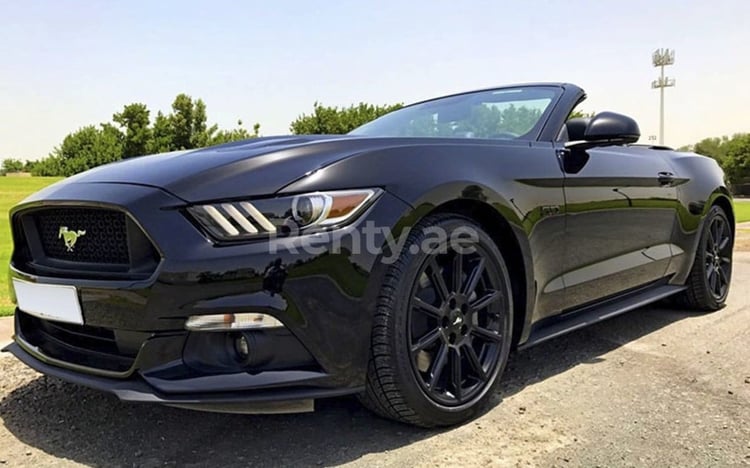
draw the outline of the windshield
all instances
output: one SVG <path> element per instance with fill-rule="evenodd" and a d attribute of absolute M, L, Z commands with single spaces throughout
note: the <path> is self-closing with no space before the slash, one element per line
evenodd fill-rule
<path fill-rule="evenodd" d="M 499 139 L 514 139 L 529 140 L 535 138 L 551 107 L 561 90 L 555 87 L 531 86 L 483 91 L 442 98 L 414 105 L 389 113 L 352 131 L 349 135 L 400 137 L 449 137 Z"/>

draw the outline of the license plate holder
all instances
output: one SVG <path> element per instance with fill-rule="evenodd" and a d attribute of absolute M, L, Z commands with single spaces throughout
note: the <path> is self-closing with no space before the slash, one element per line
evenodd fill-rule
<path fill-rule="evenodd" d="M 42 319 L 82 325 L 84 321 L 76 287 L 68 285 L 33 283 L 14 278 L 12 282 L 16 297 L 18 308 L 24 312 Z"/>

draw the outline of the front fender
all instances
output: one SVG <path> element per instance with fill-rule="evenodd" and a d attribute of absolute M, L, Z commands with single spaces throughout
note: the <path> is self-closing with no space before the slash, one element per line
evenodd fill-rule
<path fill-rule="evenodd" d="M 293 193 L 363 187 L 381 187 L 415 209 L 390 227 L 395 231 L 415 224 L 426 215 L 447 203 L 465 201 L 476 203 L 489 208 L 512 232 L 522 259 L 527 293 L 525 324 L 522 340 L 536 309 L 554 310 L 559 298 L 542 296 L 541 292 L 546 284 L 560 275 L 563 264 L 561 253 L 564 220 L 563 175 L 551 145 L 532 145 L 527 142 L 511 142 L 495 144 L 480 141 L 463 144 L 425 144 L 393 148 L 359 154 L 326 167 L 282 189 L 280 193 Z"/>

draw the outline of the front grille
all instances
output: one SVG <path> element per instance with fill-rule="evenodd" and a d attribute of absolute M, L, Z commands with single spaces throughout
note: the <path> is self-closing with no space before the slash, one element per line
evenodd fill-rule
<path fill-rule="evenodd" d="M 85 263 L 130 264 L 125 213 L 103 209 L 79 208 L 60 208 L 41 211 L 34 216 L 43 250 L 49 258 Z M 65 243 L 68 235 L 76 242 L 70 247 Z"/>
<path fill-rule="evenodd" d="M 38 318 L 17 310 L 17 317 L 20 333 L 24 340 L 36 347 L 45 355 L 62 361 L 96 369 L 118 372 L 125 372 L 133 366 L 138 351 L 143 342 L 149 337 L 148 333 L 129 332 L 120 334 L 115 330 L 85 325 L 77 325 L 51 321 Z"/>
<path fill-rule="evenodd" d="M 153 274 L 161 258 L 155 247 L 140 227 L 125 212 L 114 209 L 82 206 L 49 206 L 29 209 L 14 214 L 12 222 L 14 233 L 15 246 L 12 260 L 13 266 L 22 271 L 42 276 L 89 279 L 136 280 L 147 279 Z"/>

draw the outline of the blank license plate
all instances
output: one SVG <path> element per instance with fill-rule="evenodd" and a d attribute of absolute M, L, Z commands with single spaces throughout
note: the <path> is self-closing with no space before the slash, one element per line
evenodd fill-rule
<path fill-rule="evenodd" d="M 20 280 L 14 278 L 12 281 L 19 309 L 26 313 L 43 319 L 78 324 L 83 324 L 83 318 L 76 288 L 73 286 L 32 283 Z"/>

